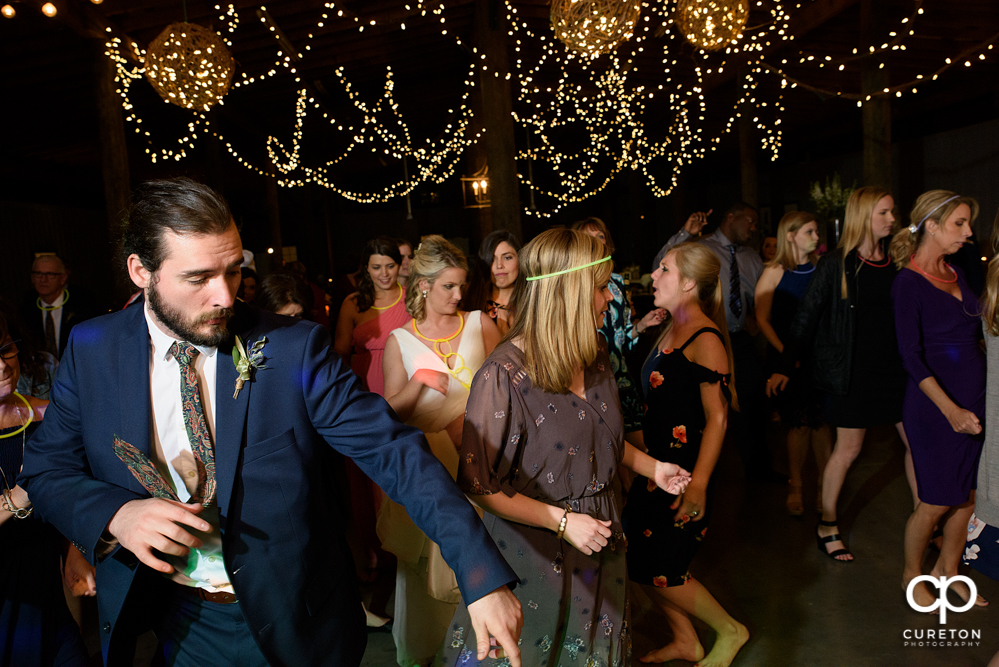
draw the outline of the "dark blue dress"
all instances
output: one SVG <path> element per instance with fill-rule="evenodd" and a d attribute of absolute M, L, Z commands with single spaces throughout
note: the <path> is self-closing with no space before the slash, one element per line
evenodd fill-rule
<path fill-rule="evenodd" d="M 904 269 L 896 277 L 892 290 L 899 350 L 909 377 L 905 393 L 902 419 L 910 444 L 920 500 L 933 505 L 953 506 L 965 503 L 976 484 L 978 465 L 984 434 L 970 435 L 955 432 L 939 409 L 917 385 L 931 375 L 957 405 L 974 413 L 984 422 L 986 375 L 986 358 L 980 344 L 982 332 L 978 300 L 968 287 L 960 269 L 955 269 L 962 296 L 961 301 L 933 285 L 929 280 L 912 270 Z"/>
<path fill-rule="evenodd" d="M 776 394 L 771 402 L 781 418 L 781 423 L 790 428 L 804 427 L 817 428 L 824 423 L 824 407 L 822 393 L 813 388 L 809 379 L 811 375 L 807 359 L 803 359 L 801 366 L 794 370 L 785 390 Z M 774 291 L 771 309 L 770 322 L 778 338 L 783 342 L 787 340 L 789 330 L 797 312 L 799 303 L 812 280 L 816 267 L 810 263 L 804 263 L 791 270 L 786 269 Z M 768 376 L 779 370 L 780 353 L 769 343 L 767 349 Z"/>
<path fill-rule="evenodd" d="M 706 420 L 700 392 L 701 383 L 722 383 L 726 396 L 729 377 L 690 361 L 682 352 L 696 338 L 705 332 L 722 337 L 715 328 L 703 328 L 692 335 L 681 347 L 663 352 L 656 350 L 645 363 L 641 377 L 647 405 L 643 427 L 648 454 L 659 460 L 674 463 L 689 471 L 693 471 L 697 461 Z M 689 565 L 698 551 L 712 513 L 714 489 L 714 477 L 709 481 L 703 515 L 699 521 L 673 520 L 677 510 L 669 509 L 676 496 L 660 489 L 644 476 L 635 476 L 622 517 L 628 545 L 627 556 L 629 578 L 638 583 L 663 587 L 681 585 L 689 579 Z"/>
<path fill-rule="evenodd" d="M 21 520 L 11 518 L 0 527 L 0 591 L 3 595 L 0 610 L 0 667 L 86 666 L 87 653 L 77 626 L 72 618 L 65 602 L 60 571 L 61 536 L 52 526 L 33 517 Z M 0 439 L 0 465 L 10 485 L 14 485 L 23 457 L 22 434 Z M 20 426 L 0 430 L 0 435 L 15 432 Z M 37 422 L 30 425 L 26 433 L 28 438 L 38 426 Z"/>

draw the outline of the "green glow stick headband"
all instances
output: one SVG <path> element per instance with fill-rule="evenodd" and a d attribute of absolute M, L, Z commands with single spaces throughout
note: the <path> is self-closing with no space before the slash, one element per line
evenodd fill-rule
<path fill-rule="evenodd" d="M 602 263 L 611 259 L 610 254 L 604 258 L 575 267 L 551 273 L 538 276 L 528 277 L 525 279 L 528 281 L 534 281 L 556 276 L 572 272 L 579 270 Z"/>

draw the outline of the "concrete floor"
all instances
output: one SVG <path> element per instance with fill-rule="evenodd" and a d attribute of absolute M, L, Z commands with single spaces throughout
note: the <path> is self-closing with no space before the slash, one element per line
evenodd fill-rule
<path fill-rule="evenodd" d="M 716 473 L 719 477 L 717 509 L 702 549 L 691 570 L 735 618 L 749 627 L 751 638 L 732 664 L 738 667 L 984 667 L 999 648 L 999 610 L 974 608 L 963 614 L 949 613 L 946 626 L 939 626 L 939 619 L 910 610 L 901 587 L 903 526 L 911 510 L 911 498 L 903 471 L 903 446 L 891 427 L 872 430 L 848 478 L 841 497 L 840 528 L 856 560 L 851 563 L 834 562 L 815 549 L 815 474 L 812 462 L 806 470 L 805 517 L 792 519 L 785 511 L 786 485 L 747 485 L 733 447 L 726 445 Z M 649 601 L 639 590 L 633 597 L 634 656 L 640 656 L 668 641 L 663 617 L 649 609 Z M 940 629 L 981 630 L 978 647 L 903 647 L 905 629 Z M 370 632 L 363 667 L 393 667 L 395 655 L 391 635 L 386 632 Z M 980 593 L 999 609 L 999 583 L 970 570 L 965 573 L 975 581 Z M 703 645 L 709 651 L 714 634 L 704 626 L 697 626 Z M 924 572 L 928 572 L 936 552 L 928 551 Z M 785 460 L 775 445 L 775 461 Z M 692 664 L 674 660 L 673 667 Z"/>

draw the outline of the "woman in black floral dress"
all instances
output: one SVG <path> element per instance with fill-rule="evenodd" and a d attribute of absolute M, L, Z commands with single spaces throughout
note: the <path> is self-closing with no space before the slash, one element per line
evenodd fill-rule
<path fill-rule="evenodd" d="M 624 515 L 628 547 L 627 561 L 631 580 L 644 585 L 667 617 L 675 638 L 670 644 L 641 658 L 641 662 L 666 662 L 677 658 L 697 662 L 702 667 L 727 667 L 748 638 L 748 631 L 720 606 L 708 590 L 690 575 L 688 567 L 699 548 L 712 512 L 713 488 L 712 474 L 719 455 L 727 423 L 731 360 L 719 279 L 719 261 L 711 251 L 697 243 L 685 243 L 670 249 L 653 276 L 655 306 L 667 309 L 673 318 L 643 368 L 642 380 L 647 406 L 643 427 L 650 456 L 692 470 L 692 480 L 684 493 L 675 496 L 638 477 L 632 486 Z M 706 656 L 688 616 L 695 616 L 718 632 L 712 651 Z"/>
<path fill-rule="evenodd" d="M 606 352 L 598 348 L 597 329 L 611 297 L 606 287 L 612 267 L 601 243 L 583 233 L 558 228 L 542 233 L 522 250 L 521 261 L 529 282 L 514 327 L 476 373 L 467 404 L 457 483 L 485 511 L 484 523 L 520 580 L 514 592 L 521 602 L 524 620 L 520 648 L 523 667 L 546 666 L 612 667 L 630 665 L 626 569 L 620 513 L 622 501 L 616 467 L 624 465 L 679 493 L 686 474 L 675 465 L 656 461 L 625 443 L 617 387 Z M 463 667 L 478 665 L 467 608 L 461 604 L 434 664 Z M 507 664 L 501 659 L 488 665 Z"/>

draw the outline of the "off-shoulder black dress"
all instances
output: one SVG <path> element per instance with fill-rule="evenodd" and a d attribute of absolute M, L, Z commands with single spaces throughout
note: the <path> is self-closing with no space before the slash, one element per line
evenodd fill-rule
<path fill-rule="evenodd" d="M 683 352 L 700 334 L 709 333 L 722 337 L 716 328 L 706 327 L 697 331 L 679 348 L 655 352 L 643 366 L 642 382 L 647 406 L 643 426 L 648 453 L 656 459 L 677 464 L 688 471 L 693 471 L 699 454 L 702 435 L 706 420 L 700 392 L 701 384 L 721 383 L 727 398 L 729 377 L 693 362 Z M 681 585 L 689 578 L 689 566 L 700 545 L 712 514 L 714 478 L 708 484 L 706 503 L 700 521 L 673 520 L 677 511 L 670 508 L 676 496 L 658 488 L 653 481 L 639 475 L 632 484 L 623 515 L 623 522 L 628 543 L 627 560 L 630 580 L 640 583 L 663 587 Z"/>

